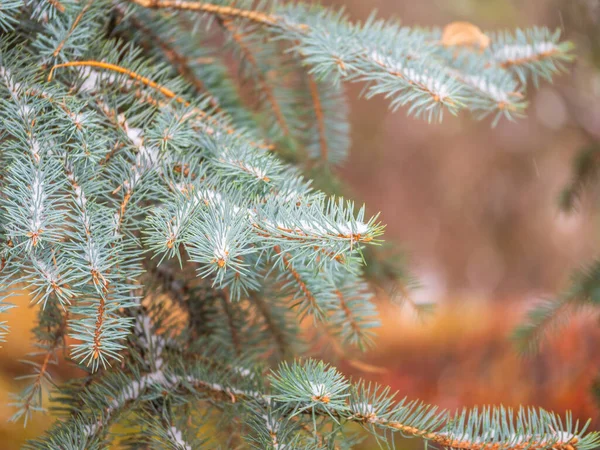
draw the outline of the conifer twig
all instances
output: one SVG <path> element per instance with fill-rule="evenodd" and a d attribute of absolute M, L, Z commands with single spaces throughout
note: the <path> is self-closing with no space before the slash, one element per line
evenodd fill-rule
<path fill-rule="evenodd" d="M 51 359 L 56 356 L 57 349 L 64 344 L 65 334 L 67 330 L 68 312 L 63 317 L 62 313 L 60 324 L 56 327 L 52 333 L 50 342 L 44 347 L 44 358 L 42 364 L 37 368 L 35 377 L 33 382 L 29 387 L 29 392 L 19 403 L 20 410 L 12 420 L 19 416 L 23 415 L 26 417 L 31 414 L 32 410 L 42 405 L 34 405 L 35 399 L 40 393 L 44 379 L 49 378 L 48 370 L 51 364 L 57 364 L 57 362 Z M 42 327 L 41 324 L 37 326 Z"/>
<path fill-rule="evenodd" d="M 46 80 L 51 81 L 53 78 L 54 72 L 57 68 L 66 67 L 96 67 L 124 74 L 133 79 L 159 92 L 167 98 L 188 107 L 192 104 L 168 88 L 159 84 L 154 81 L 135 72 L 115 64 L 91 60 L 86 61 L 74 61 L 58 64 L 52 67 Z M 209 116 L 207 112 L 195 107 L 187 114 L 197 115 L 215 125 L 221 126 L 219 122 Z M 250 142 L 250 144 L 262 149 L 270 150 L 274 147 L 269 144 Z M 225 125 L 224 130 L 229 134 L 235 134 L 236 130 Z M 208 132 L 215 131 L 209 129 Z"/>
<path fill-rule="evenodd" d="M 306 281 L 302 277 L 299 272 L 295 269 L 290 259 L 290 254 L 284 254 L 280 246 L 276 245 L 274 248 L 275 253 L 281 257 L 283 262 L 284 267 L 292 276 L 301 291 L 304 295 L 304 297 L 308 302 L 309 305 L 315 313 L 321 312 L 321 309 L 314 294 L 311 291 L 307 285 Z"/>
<path fill-rule="evenodd" d="M 282 358 L 287 352 L 288 342 L 287 344 L 285 336 L 276 324 L 266 301 L 259 295 L 255 293 L 251 293 L 249 296 L 250 299 L 262 316 L 269 331 L 275 341 L 280 358 Z"/>
<path fill-rule="evenodd" d="M 511 67 L 523 65 L 535 62 L 539 62 L 557 55 L 560 53 L 558 49 L 552 48 L 537 54 L 533 54 L 529 56 L 522 57 L 511 59 L 507 59 L 498 63 L 499 66 L 505 69 L 511 68 Z"/>
<path fill-rule="evenodd" d="M 346 316 L 351 327 L 355 333 L 360 334 L 362 331 L 360 327 L 357 323 L 352 312 L 348 306 L 341 291 L 336 288 L 335 293 L 338 298 L 342 310 Z"/>
<path fill-rule="evenodd" d="M 558 439 L 546 436 L 524 436 L 514 442 L 489 442 L 476 436 L 471 439 L 468 435 L 455 437 L 443 431 L 430 431 L 379 415 L 374 412 L 367 413 L 343 414 L 334 408 L 327 407 L 331 400 L 327 395 L 313 396 L 312 401 L 323 407 L 305 407 L 296 411 L 292 408 L 285 410 L 281 406 L 279 410 L 294 417 L 301 413 L 305 415 L 314 416 L 334 417 L 338 420 L 345 420 L 369 426 L 377 426 L 394 430 L 406 436 L 418 437 L 448 449 L 459 450 L 546 450 L 550 448 L 554 450 L 577 450 L 579 441 L 578 437 L 568 434 L 564 436 L 560 433 Z M 100 429 L 107 427 L 112 417 L 129 402 L 134 401 L 145 393 L 152 386 L 177 390 L 189 385 L 210 395 L 215 400 L 228 403 L 247 402 L 256 403 L 266 409 L 273 402 L 272 396 L 259 394 L 258 392 L 231 387 L 227 387 L 216 383 L 210 383 L 195 377 L 189 376 L 184 378 L 159 370 L 143 376 L 123 391 L 119 397 L 112 402 L 112 406 L 104 412 L 104 420 L 87 429 L 90 435 L 97 433 Z M 445 415 L 441 412 L 437 417 Z"/>
<path fill-rule="evenodd" d="M 260 85 L 260 89 L 264 92 L 266 97 L 272 108 L 273 113 L 282 131 L 285 136 L 289 135 L 290 131 L 282 112 L 279 103 L 276 98 L 272 88 L 269 82 L 260 68 L 257 60 L 249 47 L 244 41 L 244 36 L 237 31 L 230 20 L 222 20 L 221 22 L 226 30 L 229 31 L 233 39 L 239 47 L 246 59 L 255 70 L 257 74 L 258 81 Z"/>
<path fill-rule="evenodd" d="M 64 67 L 95 67 L 112 71 L 127 75 L 134 80 L 138 81 L 147 86 L 158 91 L 166 97 L 184 105 L 188 107 L 190 103 L 176 94 L 171 90 L 133 71 L 111 63 L 91 60 L 85 61 L 72 61 L 55 65 L 52 68 L 49 73 L 47 80 L 51 82 L 55 70 Z"/>
<path fill-rule="evenodd" d="M 94 0 L 89 0 L 83 7 L 80 12 L 76 17 L 71 26 L 65 37 L 63 38 L 54 51 L 52 55 L 53 57 L 57 57 L 67 41 L 73 33 L 76 28 L 86 12 L 92 5 Z"/>
<path fill-rule="evenodd" d="M 36 396 L 40 394 L 42 383 L 47 374 L 48 367 L 51 362 L 50 359 L 54 356 L 55 350 L 54 348 L 50 348 L 46 353 L 43 361 L 41 365 L 37 371 L 34 382 L 30 387 L 30 391 L 23 401 L 21 409 L 25 415 L 29 415 L 34 407 L 33 403 Z"/>
<path fill-rule="evenodd" d="M 234 321 L 232 308 L 230 304 L 230 300 L 224 296 L 220 297 L 223 309 L 227 318 L 227 324 L 229 328 L 235 353 L 239 357 L 242 353 L 242 347 L 239 335 L 235 321 Z"/>
<path fill-rule="evenodd" d="M 51 5 L 57 10 L 62 13 L 65 12 L 65 8 L 63 4 L 58 0 L 48 0 L 48 3 Z"/>
<path fill-rule="evenodd" d="M 219 100 L 212 94 L 208 90 L 204 82 L 194 75 L 192 68 L 190 67 L 188 59 L 175 48 L 165 41 L 156 33 L 134 15 L 130 15 L 126 18 L 133 26 L 142 32 L 142 34 L 150 40 L 149 45 L 156 45 L 161 51 L 181 76 L 192 85 L 198 94 L 203 93 L 207 95 L 211 106 L 217 112 L 221 110 Z M 125 10 L 117 4 L 117 8 L 122 15 L 125 15 Z"/>
<path fill-rule="evenodd" d="M 278 17 L 256 11 L 246 10 L 228 6 L 223 6 L 202 2 L 194 2 L 182 0 L 129 0 L 148 9 L 171 9 L 186 10 L 198 12 L 202 12 L 212 14 L 225 18 L 240 18 L 245 19 L 268 26 L 277 26 L 279 19 Z"/>
<path fill-rule="evenodd" d="M 328 155 L 329 149 L 328 149 L 325 125 L 325 119 L 317 82 L 312 74 L 307 73 L 308 84 L 314 108 L 315 118 L 318 130 L 321 153 L 321 159 L 322 163 L 326 163 L 328 160 Z"/>

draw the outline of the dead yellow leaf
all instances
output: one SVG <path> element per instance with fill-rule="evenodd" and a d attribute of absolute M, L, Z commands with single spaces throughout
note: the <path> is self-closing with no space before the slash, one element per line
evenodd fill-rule
<path fill-rule="evenodd" d="M 444 46 L 449 47 L 453 46 L 472 47 L 478 47 L 482 50 L 486 49 L 490 44 L 490 38 L 482 32 L 480 28 L 468 22 L 452 22 L 444 28 L 441 41 Z"/>

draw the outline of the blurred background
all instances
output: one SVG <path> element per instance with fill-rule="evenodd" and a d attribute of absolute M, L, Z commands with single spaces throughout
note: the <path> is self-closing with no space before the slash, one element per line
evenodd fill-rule
<path fill-rule="evenodd" d="M 559 197 L 571 180 L 573 160 L 584 148 L 597 147 L 600 140 L 600 0 L 329 0 L 327 4 L 346 7 L 355 18 L 364 18 L 375 8 L 382 17 L 397 16 L 404 25 L 440 26 L 455 21 L 468 21 L 490 31 L 537 25 L 563 29 L 565 37 L 575 42 L 577 59 L 568 74 L 558 77 L 553 85 L 543 83 L 538 90 L 529 89 L 528 117 L 513 123 L 504 121 L 492 129 L 489 121 L 477 122 L 467 115 L 446 118 L 440 125 L 405 117 L 405 111 L 389 112 L 384 99 L 360 100 L 360 86 L 349 86 L 353 131 L 352 156 L 341 172 L 355 199 L 365 202 L 371 213 L 381 212 L 381 220 L 387 225 L 385 239 L 397 242 L 408 254 L 410 268 L 423 286 L 412 293 L 414 301 L 436 303 L 436 313 L 419 321 L 407 306 L 399 308 L 385 296 L 378 302 L 384 323 L 374 351 L 363 360 L 384 369 L 386 373 L 369 373 L 337 361 L 344 371 L 388 384 L 410 398 L 416 397 L 452 410 L 481 404 L 536 405 L 559 412 L 570 410 L 581 419 L 593 418 L 592 429 L 600 429 L 600 411 L 590 389 L 600 370 L 600 329 L 597 315 L 583 311 L 547 340 L 538 355 L 521 357 L 510 337 L 531 306 L 568 288 L 572 272 L 596 258 L 600 250 L 599 201 L 593 185 L 589 187 L 572 213 L 560 212 Z M 405 442 L 417 449 L 422 444 Z"/>
<path fill-rule="evenodd" d="M 409 256 L 410 268 L 423 286 L 411 294 L 415 302 L 435 302 L 436 313 L 418 320 L 410 308 L 382 294 L 379 305 L 383 321 L 375 350 L 359 357 L 365 366 L 342 360 L 336 362 L 344 372 L 388 384 L 405 395 L 452 409 L 484 404 L 535 405 L 557 411 L 572 410 L 577 418 L 593 420 L 592 428 L 600 429 L 600 411 L 591 394 L 591 384 L 600 371 L 600 329 L 597 316 L 583 312 L 549 338 L 539 355 L 520 357 L 509 337 L 532 305 L 567 288 L 571 271 L 591 261 L 600 252 L 599 201 L 593 187 L 587 191 L 572 214 L 560 212 L 558 198 L 572 176 L 572 160 L 582 149 L 600 142 L 600 0 L 326 0 L 324 4 L 346 7 L 352 17 L 363 20 L 374 8 L 384 17 L 396 16 L 406 25 L 441 26 L 454 21 L 469 21 L 489 31 L 536 25 L 562 28 L 566 36 L 575 42 L 577 58 L 569 73 L 559 77 L 554 85 L 543 84 L 537 91 L 531 90 L 528 117 L 513 123 L 504 121 L 492 129 L 489 121 L 475 122 L 469 116 L 446 117 L 443 124 L 429 124 L 405 116 L 405 111 L 389 112 L 384 99 L 360 100 L 360 86 L 348 86 L 353 134 L 351 157 L 340 173 L 355 200 L 366 203 L 371 213 L 381 212 L 381 219 L 387 226 L 385 238 L 399 243 Z M 31 349 L 29 332 L 36 314 L 23 297 L 20 307 L 11 311 L 12 334 L 0 353 L 0 449 L 19 448 L 26 437 L 38 434 L 51 419 L 46 415 L 36 415 L 29 426 L 6 423 L 14 411 L 8 406 L 10 392 L 17 390 L 15 377 L 31 372 L 17 360 Z M 66 366 L 56 374 L 57 379 L 70 375 Z"/>

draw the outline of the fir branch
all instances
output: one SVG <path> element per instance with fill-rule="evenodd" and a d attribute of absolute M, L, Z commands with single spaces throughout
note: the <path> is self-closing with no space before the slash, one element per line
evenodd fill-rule
<path fill-rule="evenodd" d="M 485 108 L 488 113 L 495 109 L 498 117 L 504 115 L 508 117 L 522 110 L 524 105 L 520 100 L 519 93 L 505 88 L 515 87 L 505 82 L 497 83 L 493 80 L 503 76 L 504 63 L 513 59 L 500 56 L 499 71 L 482 71 L 465 74 L 431 55 L 430 48 L 427 53 L 433 63 L 426 62 L 415 50 L 410 50 L 408 55 L 388 56 L 391 52 L 375 47 L 365 39 L 373 22 L 367 23 L 362 29 L 354 26 L 354 31 L 363 32 L 366 36 L 350 37 L 351 42 L 361 46 L 350 54 L 347 49 L 350 43 L 332 42 L 326 31 L 320 28 L 322 16 L 340 22 L 339 17 L 316 14 L 316 20 L 302 7 L 287 7 L 279 14 L 261 13 L 222 6 L 207 3 L 133 0 L 137 4 L 151 8 L 160 9 L 190 10 L 213 15 L 225 19 L 232 17 L 249 20 L 267 28 L 287 39 L 296 42 L 295 49 L 309 65 L 318 64 L 311 70 L 320 74 L 335 72 L 343 78 L 377 83 L 370 90 L 370 95 L 383 94 L 396 97 L 392 102 L 392 108 L 407 103 L 414 103 L 409 111 L 418 115 L 425 114 L 430 118 L 441 117 L 441 105 L 453 113 L 464 106 L 462 89 L 468 89 L 491 101 Z M 546 30 L 534 29 L 528 34 L 518 33 L 516 39 L 509 35 L 500 35 L 496 55 L 508 51 L 526 53 L 527 60 L 510 65 L 522 82 L 531 74 L 536 83 L 539 76 L 548 78 L 561 69 L 561 62 L 569 60 L 569 44 L 557 46 L 558 32 L 550 37 Z M 390 40 L 398 39 L 400 33 L 390 28 Z M 375 66 L 382 70 L 378 75 L 368 73 Z M 328 60 L 324 60 L 322 50 L 329 51 Z M 542 41 L 546 35 L 551 43 L 545 46 Z M 532 41 L 537 50 L 521 50 L 524 46 L 532 49 Z M 515 45 L 509 46 L 510 42 L 519 42 L 520 48 Z M 356 68 L 365 67 L 366 75 Z M 483 106 L 474 104 L 472 109 L 476 110 Z M 304 23 L 298 20 L 295 16 L 305 19 Z M 553 52 L 544 50 L 552 46 Z M 342 57 L 345 52 L 349 54 L 348 58 Z M 385 27 L 377 23 L 381 30 Z M 411 91 L 415 96 L 408 95 Z"/>
<path fill-rule="evenodd" d="M 312 313 L 315 317 L 323 319 L 324 317 L 324 311 L 322 306 L 307 284 L 308 280 L 305 281 L 301 275 L 291 262 L 291 255 L 282 252 L 281 247 L 275 245 L 274 250 L 276 255 L 280 256 L 284 269 L 289 272 L 297 287 L 302 294 L 302 298 L 306 301 L 306 305 L 301 308 L 302 317 L 307 313 Z"/>
<path fill-rule="evenodd" d="M 493 39 L 491 48 L 493 56 L 492 63 L 510 71 L 516 75 L 523 84 L 530 76 L 533 80 L 534 84 L 538 84 L 540 79 L 551 80 L 553 74 L 564 70 L 564 63 L 572 60 L 571 52 L 573 45 L 568 42 L 559 42 L 560 36 L 560 29 L 553 33 L 543 28 L 534 28 L 524 32 L 518 29 L 515 35 L 508 33 L 500 33 Z"/>
<path fill-rule="evenodd" d="M 567 321 L 571 311 L 575 307 L 574 302 L 567 299 L 562 299 L 555 301 L 547 301 L 533 308 L 527 315 L 527 322 L 519 326 L 513 333 L 513 338 L 521 352 L 526 353 L 534 353 L 538 350 L 540 345 L 551 329 L 555 329 Z"/>
<path fill-rule="evenodd" d="M 73 61 L 53 66 L 48 75 L 48 81 L 52 80 L 54 72 L 57 68 L 66 67 L 96 67 L 124 74 L 136 81 L 156 90 L 167 98 L 185 106 L 190 108 L 189 112 L 184 115 L 184 118 L 197 116 L 213 125 L 223 129 L 227 134 L 237 134 L 235 129 L 223 124 L 218 120 L 212 117 L 205 111 L 199 108 L 191 106 L 191 103 L 168 88 L 159 84 L 152 80 L 126 68 L 110 63 L 98 61 Z M 257 143 L 249 141 L 250 145 L 263 149 L 270 150 L 274 147 L 271 144 Z M 214 129 L 203 125 L 201 128 L 210 134 L 214 133 Z M 159 101 L 158 106 L 163 106 Z"/>
<path fill-rule="evenodd" d="M 149 79 L 130 70 L 114 64 L 98 61 L 89 60 L 91 61 L 73 61 L 54 65 L 50 71 L 47 79 L 49 83 L 52 80 L 55 70 L 64 67 L 95 67 L 112 71 L 126 75 L 136 81 L 138 81 L 151 88 L 156 90 L 166 97 L 184 105 L 188 107 L 190 103 L 177 95 L 171 90 Z"/>
<path fill-rule="evenodd" d="M 242 352 L 242 348 L 239 335 L 237 329 L 236 323 L 234 321 L 233 315 L 232 308 L 228 299 L 224 295 L 221 298 L 221 302 L 224 311 L 227 318 L 227 322 L 232 340 L 236 356 L 241 356 Z"/>
<path fill-rule="evenodd" d="M 177 71 L 195 90 L 197 94 L 207 94 L 211 106 L 215 112 L 221 112 L 219 100 L 208 91 L 207 87 L 194 73 L 189 64 L 188 59 L 173 46 L 166 42 L 156 33 L 141 20 L 131 14 L 127 16 L 127 21 L 140 31 L 144 39 L 150 41 L 148 45 L 156 45 Z M 126 11 L 117 4 L 117 9 L 124 17 Z"/>
<path fill-rule="evenodd" d="M 307 74 L 311 97 L 314 107 L 315 119 L 317 124 L 321 161 L 325 164 L 328 160 L 328 155 L 329 151 L 326 134 L 325 124 L 325 120 L 323 112 L 323 108 L 317 83 L 313 75 Z"/>
<path fill-rule="evenodd" d="M 340 290 L 336 290 L 335 293 L 339 300 L 340 306 L 352 331 L 356 336 L 360 336 L 362 333 L 362 329 L 358 324 L 342 293 Z"/>
<path fill-rule="evenodd" d="M 545 411 L 521 410 L 516 415 L 505 409 L 485 409 L 480 413 L 476 408 L 468 414 L 464 412 L 454 417 L 433 407 L 405 400 L 395 403 L 387 391 L 360 383 L 353 386 L 338 372 L 322 363 L 308 361 L 302 364 L 296 362 L 291 365 L 285 363 L 270 377 L 273 393 L 268 395 L 256 391 L 208 381 L 203 374 L 182 376 L 162 369 L 147 374 L 116 392 L 114 399 L 103 413 L 103 420 L 93 423 L 85 429 L 87 436 L 97 435 L 128 403 L 141 401 L 153 388 L 169 392 L 190 392 L 202 394 L 201 398 L 227 404 L 247 403 L 251 409 L 260 408 L 260 414 L 268 416 L 271 405 L 279 416 L 293 418 L 303 414 L 312 417 L 333 418 L 338 421 L 359 423 L 375 434 L 378 429 L 396 432 L 408 437 L 417 437 L 447 448 L 459 450 L 517 450 L 532 449 L 586 450 L 594 447 L 600 438 L 596 433 L 584 434 L 585 430 L 571 424 L 569 416 L 565 427 L 559 417 Z M 278 421 L 279 425 L 271 427 L 279 443 L 282 421 Z"/>
<path fill-rule="evenodd" d="M 258 24 L 281 29 L 301 35 L 319 34 L 321 30 L 312 30 L 309 24 L 298 23 L 281 16 L 265 14 L 236 8 L 224 7 L 208 3 L 200 3 L 184 1 L 138 0 L 131 1 L 145 7 L 156 9 L 167 9 L 188 10 L 212 14 L 224 18 L 230 17 L 247 19 Z M 453 109 L 457 105 L 452 98 L 451 87 L 442 80 L 436 79 L 431 75 L 427 75 L 418 72 L 416 68 L 402 68 L 400 64 L 392 61 L 377 52 L 363 49 L 357 53 L 359 60 L 379 66 L 387 74 L 404 81 L 407 85 L 415 87 L 421 92 L 430 96 L 433 103 L 443 104 Z M 348 67 L 354 67 L 354 61 L 345 62 L 334 51 L 331 56 L 334 64 L 342 75 L 348 76 Z M 298 51 L 301 55 L 306 53 L 300 43 Z M 369 82 L 372 78 L 367 75 L 364 79 Z M 374 89 L 372 93 L 378 93 Z"/>
<path fill-rule="evenodd" d="M 271 376 L 273 391 L 272 400 L 283 403 L 281 408 L 290 408 L 289 414 L 306 414 L 335 417 L 341 420 L 360 423 L 374 432 L 378 428 L 396 431 L 407 437 L 417 437 L 447 448 L 465 450 L 523 450 L 528 448 L 569 450 L 593 448 L 600 440 L 598 433 L 584 434 L 586 426 L 580 430 L 577 424 L 573 427 L 569 416 L 566 425 L 556 416 L 543 410 L 538 411 L 520 409 L 516 416 L 505 409 L 485 409 L 480 413 L 476 408 L 467 415 L 466 411 L 454 417 L 433 407 L 414 401 L 410 402 L 403 400 L 395 404 L 387 389 L 373 388 L 362 383 L 353 386 L 338 372 L 323 363 L 310 360 L 304 363 L 282 364 L 277 372 Z"/>
<path fill-rule="evenodd" d="M 600 278 L 600 261 L 596 261 L 589 266 L 576 272 L 573 276 L 570 288 L 557 298 L 548 300 L 536 306 L 528 313 L 527 322 L 516 329 L 513 336 L 521 351 L 528 352 L 533 352 L 537 350 L 549 331 L 565 324 L 572 312 L 588 307 L 596 307 L 600 302 L 600 291 L 598 285 Z"/>
<path fill-rule="evenodd" d="M 225 18 L 240 18 L 245 19 L 268 26 L 276 26 L 280 20 L 278 17 L 255 11 L 245 10 L 228 6 L 222 6 L 209 3 L 199 2 L 193 2 L 178 0 L 130 0 L 134 3 L 146 8 L 157 9 L 172 9 L 185 10 L 213 14 Z"/>
<path fill-rule="evenodd" d="M 40 319 L 39 324 L 34 328 L 34 332 L 40 340 L 39 346 L 41 351 L 33 353 L 27 356 L 34 357 L 44 355 L 41 364 L 25 361 L 33 366 L 35 370 L 35 375 L 20 377 L 29 380 L 28 386 L 20 395 L 14 396 L 16 401 L 13 405 L 17 407 L 18 411 L 12 416 L 10 420 L 15 422 L 23 418 L 25 426 L 31 417 L 33 412 L 43 410 L 42 404 L 43 382 L 53 382 L 49 372 L 50 366 L 58 364 L 57 357 L 57 352 L 59 348 L 64 346 L 67 327 L 68 313 L 62 314 L 59 308 L 55 305 L 51 305 L 47 310 L 40 310 L 39 315 Z"/>
<path fill-rule="evenodd" d="M 290 345 L 284 333 L 281 329 L 275 322 L 275 320 L 267 302 L 263 299 L 261 295 L 252 292 L 249 297 L 250 299 L 262 316 L 269 331 L 276 343 L 276 347 L 280 360 L 288 353 Z"/>
<path fill-rule="evenodd" d="M 266 98 L 271 107 L 276 120 L 282 131 L 284 136 L 288 136 L 290 132 L 289 128 L 278 101 L 272 89 L 270 81 L 266 78 L 266 74 L 260 69 L 258 62 L 249 46 L 244 39 L 244 35 L 237 31 L 234 24 L 229 20 L 222 20 L 221 22 L 223 26 L 230 34 L 235 43 L 237 44 L 245 58 L 253 68 L 255 73 L 257 74 L 257 79 L 260 85 L 260 89 L 264 92 Z"/>

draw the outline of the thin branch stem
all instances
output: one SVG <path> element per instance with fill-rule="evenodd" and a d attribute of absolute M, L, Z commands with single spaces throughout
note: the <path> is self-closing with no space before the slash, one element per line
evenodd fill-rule
<path fill-rule="evenodd" d="M 319 311 L 321 310 L 315 297 L 308 287 L 306 283 L 291 262 L 289 254 L 282 254 L 282 249 L 278 245 L 273 248 L 277 255 L 281 255 L 285 269 L 289 271 L 295 281 L 307 300 L 314 311 Z"/>
<path fill-rule="evenodd" d="M 244 37 L 242 34 L 238 33 L 233 24 L 230 20 L 223 20 L 222 23 L 224 28 L 229 31 L 233 39 L 239 47 L 246 59 L 255 70 L 260 86 L 273 110 L 273 113 L 284 135 L 289 135 L 290 131 L 285 118 L 269 81 L 259 66 L 258 62 L 251 49 L 244 41 Z"/>
<path fill-rule="evenodd" d="M 92 60 L 87 60 L 85 61 L 74 61 L 58 64 L 52 67 L 48 76 L 48 81 L 52 80 L 54 72 L 57 68 L 68 67 L 94 67 L 109 70 L 115 72 L 124 74 L 137 81 L 159 92 L 169 99 L 172 99 L 189 107 L 190 103 L 176 94 L 171 90 L 149 79 L 130 70 L 114 64 Z"/>
<path fill-rule="evenodd" d="M 239 9 L 234 7 L 215 5 L 210 3 L 186 1 L 182 0 L 131 0 L 132 2 L 149 9 L 169 9 L 186 10 L 207 13 L 226 18 L 240 18 L 245 19 L 268 26 L 277 26 L 281 19 L 277 16 L 267 14 L 255 11 Z"/>
<path fill-rule="evenodd" d="M 325 125 L 325 117 L 317 83 L 313 75 L 309 73 L 307 73 L 309 88 L 314 108 L 316 122 L 319 134 L 320 154 L 322 163 L 326 164 L 328 160 L 328 149 Z"/>
<path fill-rule="evenodd" d="M 219 100 L 208 91 L 205 83 L 196 76 L 189 64 L 189 60 L 172 46 L 166 42 L 156 33 L 134 15 L 128 15 L 127 21 L 140 31 L 142 35 L 150 40 L 150 45 L 155 44 L 178 72 L 186 81 L 190 83 L 198 94 L 203 93 L 207 94 L 210 103 L 215 111 L 220 111 Z M 117 10 L 123 15 L 125 15 L 125 10 L 117 4 Z"/>
<path fill-rule="evenodd" d="M 497 65 L 505 69 L 508 69 L 512 67 L 517 66 L 528 64 L 541 61 L 548 58 L 555 56 L 561 52 L 557 49 L 551 49 L 544 52 L 537 53 L 530 56 L 513 59 L 509 59 L 501 62 Z"/>
<path fill-rule="evenodd" d="M 42 387 L 42 382 L 47 372 L 47 369 L 50 362 L 50 358 L 54 355 L 55 349 L 56 348 L 52 347 L 46 353 L 45 357 L 32 385 L 29 393 L 23 401 L 23 410 L 27 414 L 31 410 L 33 406 L 34 398 L 40 391 L 41 385 Z"/>
<path fill-rule="evenodd" d="M 232 307 L 229 299 L 225 296 L 221 296 L 220 298 L 227 320 L 233 345 L 235 350 L 235 354 L 239 357 L 242 353 L 242 349 L 240 339 L 236 325 L 234 321 Z"/>
<path fill-rule="evenodd" d="M 88 1 L 81 10 L 79 14 L 77 15 L 65 37 L 61 41 L 53 53 L 53 57 L 57 57 L 60 52 L 64 46 L 66 42 L 70 37 L 87 11 L 92 5 L 94 0 L 88 0 Z"/>
<path fill-rule="evenodd" d="M 283 357 L 286 353 L 288 345 L 284 335 L 274 321 L 268 306 L 262 297 L 255 293 L 251 293 L 249 297 L 263 317 L 266 325 L 268 329 L 271 333 L 277 345 L 277 349 L 280 357 Z"/>
<path fill-rule="evenodd" d="M 54 332 L 51 340 L 48 346 L 45 350 L 45 354 L 44 359 L 36 375 L 30 391 L 23 401 L 23 406 L 22 408 L 26 414 L 32 409 L 35 396 L 39 393 L 42 386 L 43 381 L 46 376 L 50 364 L 56 364 L 56 361 L 52 361 L 52 359 L 60 345 L 64 343 L 64 338 L 67 327 L 68 315 L 68 311 L 64 317 L 63 315 L 59 326 Z"/>
<path fill-rule="evenodd" d="M 126 75 L 134 80 L 159 92 L 167 98 L 188 107 L 192 104 L 166 87 L 161 85 L 154 81 L 135 72 L 115 64 L 92 60 L 85 61 L 73 61 L 55 65 L 51 69 L 48 76 L 48 82 L 53 79 L 54 72 L 57 68 L 70 67 L 94 67 L 112 71 Z M 195 107 L 183 118 L 196 115 L 215 126 L 223 129 L 226 133 L 231 134 L 237 133 L 235 129 L 231 127 L 222 125 L 221 123 L 200 108 Z M 268 144 L 249 142 L 249 144 L 262 149 L 270 150 L 274 147 Z M 214 130 L 209 128 L 208 133 L 214 133 Z M 162 106 L 161 102 L 157 102 L 158 106 Z"/>
<path fill-rule="evenodd" d="M 62 13 L 65 11 L 65 8 L 63 4 L 58 0 L 48 0 L 48 3 L 54 7 L 57 10 Z"/>
<path fill-rule="evenodd" d="M 569 436 L 565 439 L 551 440 L 542 436 L 531 436 L 521 442 L 512 444 L 500 442 L 492 443 L 466 439 L 455 439 L 446 433 L 429 431 L 397 421 L 377 416 L 374 412 L 366 415 L 358 414 L 346 415 L 328 407 L 324 404 L 323 408 L 306 408 L 299 410 L 302 414 L 326 416 L 366 425 L 374 425 L 395 430 L 405 435 L 421 438 L 448 449 L 463 450 L 537 450 L 547 449 L 551 445 L 552 450 L 576 450 L 579 439 L 574 436 Z M 242 401 L 246 401 L 261 405 L 266 408 L 272 402 L 270 396 L 253 391 L 248 391 L 207 382 L 190 376 L 183 378 L 173 375 L 167 375 L 163 372 L 157 371 L 144 376 L 139 380 L 135 398 L 132 396 L 134 389 L 124 390 L 121 398 L 114 400 L 112 406 L 106 410 L 104 420 L 89 428 L 90 434 L 94 434 L 104 427 L 111 418 L 130 401 L 140 397 L 146 389 L 153 385 L 157 385 L 172 389 L 179 389 L 188 384 L 208 394 L 215 400 L 233 404 Z M 297 416 L 298 412 L 293 407 L 286 412 L 293 416 Z"/>
<path fill-rule="evenodd" d="M 96 321 L 93 340 L 93 349 L 92 356 L 94 360 L 98 359 L 100 355 L 102 344 L 102 326 L 104 322 L 105 308 L 105 300 L 103 295 L 101 295 L 99 303 L 97 309 L 96 317 Z"/>

